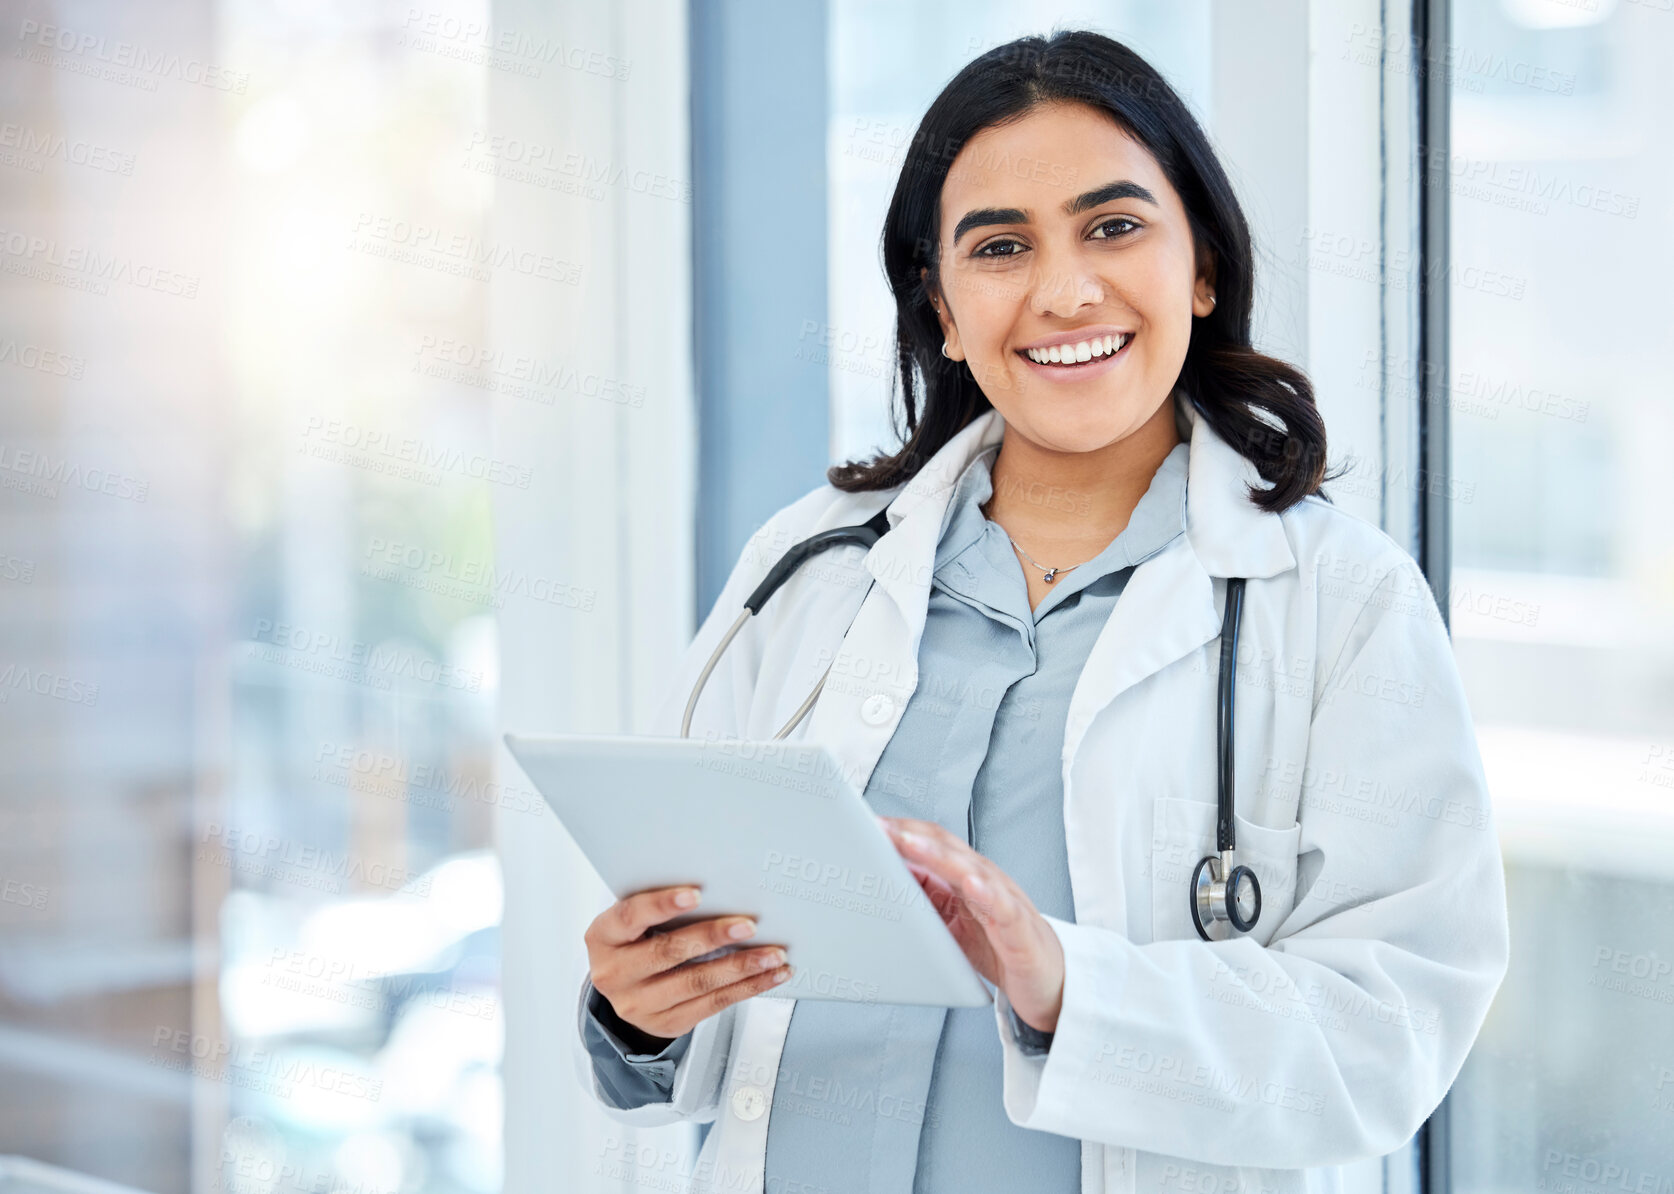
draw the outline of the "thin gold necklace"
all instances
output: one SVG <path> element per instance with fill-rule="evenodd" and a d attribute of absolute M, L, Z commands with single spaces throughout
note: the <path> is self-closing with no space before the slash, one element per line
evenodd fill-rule
<path fill-rule="evenodd" d="M 1047 584 L 1053 584 L 1059 573 L 1072 570 L 1080 565 L 1049 567 L 1041 564 L 1031 556 L 1006 532 L 1008 539 L 1016 551 L 1022 555 L 1032 565 L 1043 572 L 1043 581 Z M 989 515 L 989 511 L 980 504 L 979 509 L 988 521 L 994 521 Z M 995 521 L 996 526 L 1000 525 Z M 1003 527 L 999 528 L 1004 531 Z"/>
<path fill-rule="evenodd" d="M 1031 564 L 1044 572 L 1043 580 L 1047 585 L 1054 582 L 1058 573 L 1071 570 L 1082 565 L 1059 566 L 1048 568 L 1037 561 L 1024 550 L 1009 534 L 1007 536 L 1015 549 Z"/>

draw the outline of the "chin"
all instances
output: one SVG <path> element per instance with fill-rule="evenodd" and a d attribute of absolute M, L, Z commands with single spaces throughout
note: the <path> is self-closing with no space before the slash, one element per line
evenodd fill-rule
<path fill-rule="evenodd" d="M 1124 407 L 1112 404 L 1075 410 L 1035 411 L 1016 420 L 1006 419 L 1008 428 L 1014 426 L 1029 440 L 1049 450 L 1064 453 L 1083 453 L 1097 451 L 1138 431 L 1147 419 Z"/>

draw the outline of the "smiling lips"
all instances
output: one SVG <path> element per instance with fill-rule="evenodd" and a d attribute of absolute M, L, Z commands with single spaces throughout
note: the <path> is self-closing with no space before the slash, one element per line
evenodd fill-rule
<path fill-rule="evenodd" d="M 1018 355 L 1025 359 L 1033 372 L 1045 379 L 1068 381 L 1099 375 L 1115 367 L 1126 358 L 1125 349 L 1131 344 L 1134 334 L 1117 332 L 1060 344 L 1018 350 Z"/>
<path fill-rule="evenodd" d="M 1132 333 L 1122 334 L 1118 333 L 1082 341 L 1043 348 L 1020 350 L 1023 355 L 1036 364 L 1066 366 L 1072 366 L 1115 355 L 1132 340 Z"/>

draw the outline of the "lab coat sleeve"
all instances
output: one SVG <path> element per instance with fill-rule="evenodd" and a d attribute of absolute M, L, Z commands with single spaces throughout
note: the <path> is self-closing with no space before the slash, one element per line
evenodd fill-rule
<path fill-rule="evenodd" d="M 683 1121 L 708 1122 L 715 1117 L 732 1040 L 737 1004 L 699 1023 L 685 1038 L 683 1051 L 672 1049 L 653 1066 L 636 1065 L 619 1051 L 603 1048 L 587 1006 L 592 984 L 585 978 L 580 991 L 573 1058 L 578 1079 L 612 1119 L 649 1126 Z M 779 512 L 748 541 L 712 609 L 677 664 L 646 734 L 678 737 L 685 703 L 701 669 L 773 562 L 792 543 L 817 506 L 819 490 Z M 693 717 L 692 735 L 739 736 L 745 724 L 760 663 L 759 640 L 748 625 L 734 640 L 710 678 Z"/>
<path fill-rule="evenodd" d="M 1332 1165 L 1390 1153 L 1411 1138 L 1457 1076 L 1507 969 L 1509 945 L 1503 872 L 1481 760 L 1450 642 L 1418 566 L 1403 552 L 1359 612 L 1316 702 L 1309 731 L 1305 775 L 1335 777 L 1379 796 L 1347 811 L 1301 794 L 1298 901 L 1265 947 L 1248 938 L 1217 942 L 1171 939 L 1138 946 L 1119 931 L 1047 918 L 1063 945 L 1066 973 L 1061 1015 L 1047 1056 L 1025 1056 L 1006 1022 L 1011 1008 L 1002 991 L 997 996 L 1007 1116 L 1020 1126 L 1214 1164 L 1288 1169 Z"/>

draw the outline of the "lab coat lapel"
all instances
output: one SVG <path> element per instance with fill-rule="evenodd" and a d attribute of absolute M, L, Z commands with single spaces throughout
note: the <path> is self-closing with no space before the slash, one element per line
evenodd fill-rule
<path fill-rule="evenodd" d="M 1249 502 L 1248 486 L 1266 487 L 1254 465 L 1221 438 L 1187 401 L 1180 405 L 1192 427 L 1188 461 L 1186 532 L 1162 551 L 1137 566 L 1094 645 L 1073 694 L 1066 722 L 1063 760 L 1072 760 L 1092 719 L 1122 693 L 1218 636 L 1223 618 L 1213 579 L 1231 577 L 1268 578 L 1296 565 L 1279 517 L 1262 511 Z"/>
<path fill-rule="evenodd" d="M 847 774 L 863 789 L 893 731 L 893 719 L 867 716 L 867 702 L 889 701 L 894 709 L 904 708 L 916 688 L 918 650 L 926 620 L 931 575 L 942 524 L 959 474 L 976 455 L 1003 436 L 1004 424 L 992 410 L 959 431 L 887 504 L 890 529 L 868 552 L 863 565 L 876 581 L 866 594 L 840 646 L 821 695 L 807 722 L 809 737 L 826 742 Z"/>
<path fill-rule="evenodd" d="M 1072 760 L 1086 730 L 1096 714 L 1127 689 L 1193 651 L 1218 634 L 1221 620 L 1214 602 L 1212 581 L 1199 558 L 1182 537 L 1135 569 L 1089 654 L 1072 697 L 1066 723 L 1063 758 Z"/>

